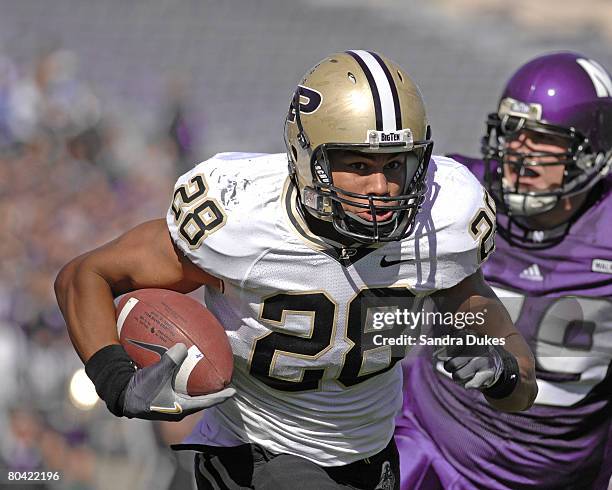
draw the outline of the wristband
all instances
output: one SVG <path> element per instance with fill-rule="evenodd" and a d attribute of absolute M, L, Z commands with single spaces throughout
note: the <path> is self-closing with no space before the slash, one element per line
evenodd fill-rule
<path fill-rule="evenodd" d="M 89 359 L 85 365 L 85 372 L 92 381 L 100 398 L 105 402 L 108 408 L 115 416 L 123 416 L 123 403 L 125 395 L 125 388 L 132 377 L 136 369 L 132 360 L 121 345 L 117 344 L 112 344 L 104 347 L 99 350 Z"/>
<path fill-rule="evenodd" d="M 488 397 L 494 399 L 501 399 L 510 395 L 514 390 L 519 381 L 520 375 L 518 364 L 516 358 L 509 352 L 503 348 L 498 346 L 494 346 L 493 349 L 498 353 L 501 358 L 503 369 L 499 378 L 491 387 L 482 390 L 482 393 Z"/>

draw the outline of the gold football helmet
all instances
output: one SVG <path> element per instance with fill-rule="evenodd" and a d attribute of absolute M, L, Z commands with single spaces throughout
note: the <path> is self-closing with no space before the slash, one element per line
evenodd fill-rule
<path fill-rule="evenodd" d="M 289 170 L 303 209 L 320 219 L 331 222 L 338 233 L 364 243 L 399 240 L 411 234 L 415 217 L 424 199 L 426 171 L 433 146 L 423 100 L 418 87 L 399 66 L 375 52 L 356 50 L 330 55 L 308 71 L 295 90 L 286 119 L 284 132 L 289 162 Z M 397 196 L 376 196 L 351 192 L 334 186 L 329 157 L 329 150 L 346 150 L 370 153 L 412 153 L 418 158 L 406 158 L 406 177 L 402 192 Z M 343 210 L 342 203 L 369 210 L 374 220 L 367 222 Z M 377 222 L 376 215 L 381 212 L 392 210 L 392 217 L 384 222 Z"/>

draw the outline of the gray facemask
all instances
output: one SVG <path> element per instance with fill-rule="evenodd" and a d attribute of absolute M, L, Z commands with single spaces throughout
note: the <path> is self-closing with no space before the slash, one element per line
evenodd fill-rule
<path fill-rule="evenodd" d="M 507 186 L 504 181 L 504 186 L 506 190 L 504 194 L 504 199 L 507 206 L 511 213 L 515 216 L 521 216 L 528 217 L 540 214 L 552 210 L 556 205 L 558 201 L 558 197 L 549 195 L 545 196 L 537 196 L 520 194 L 512 191 L 512 187 Z"/>

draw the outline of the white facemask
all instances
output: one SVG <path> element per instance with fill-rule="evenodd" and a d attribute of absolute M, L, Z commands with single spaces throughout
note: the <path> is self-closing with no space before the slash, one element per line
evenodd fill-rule
<path fill-rule="evenodd" d="M 512 214 L 516 216 L 532 216 L 549 211 L 554 208 L 558 201 L 557 197 L 553 196 L 543 196 L 539 197 L 535 196 L 527 196 L 514 193 L 509 194 L 505 194 L 505 202 Z"/>
<path fill-rule="evenodd" d="M 512 187 L 508 185 L 505 179 L 503 179 L 503 183 L 505 191 L 504 198 L 506 204 L 508 208 L 514 216 L 525 216 L 527 217 L 537 215 L 549 211 L 554 208 L 558 201 L 557 196 L 535 196 L 525 195 L 514 192 Z"/>

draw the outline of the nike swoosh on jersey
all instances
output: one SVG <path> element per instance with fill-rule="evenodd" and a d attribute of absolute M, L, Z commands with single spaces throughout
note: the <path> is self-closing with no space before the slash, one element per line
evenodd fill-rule
<path fill-rule="evenodd" d="M 163 413 L 174 413 L 179 414 L 183 412 L 182 407 L 179 403 L 175 401 L 173 407 L 150 406 L 150 410 L 153 411 Z"/>
<path fill-rule="evenodd" d="M 160 358 L 167 352 L 168 348 L 164 346 L 155 344 L 148 343 L 136 340 L 131 339 L 127 339 L 127 341 L 135 345 L 158 354 Z"/>
<path fill-rule="evenodd" d="M 383 267 L 388 267 L 402 263 L 412 262 L 415 260 L 413 259 L 409 259 L 391 260 L 387 260 L 386 256 L 383 256 L 380 262 L 380 266 Z"/>

